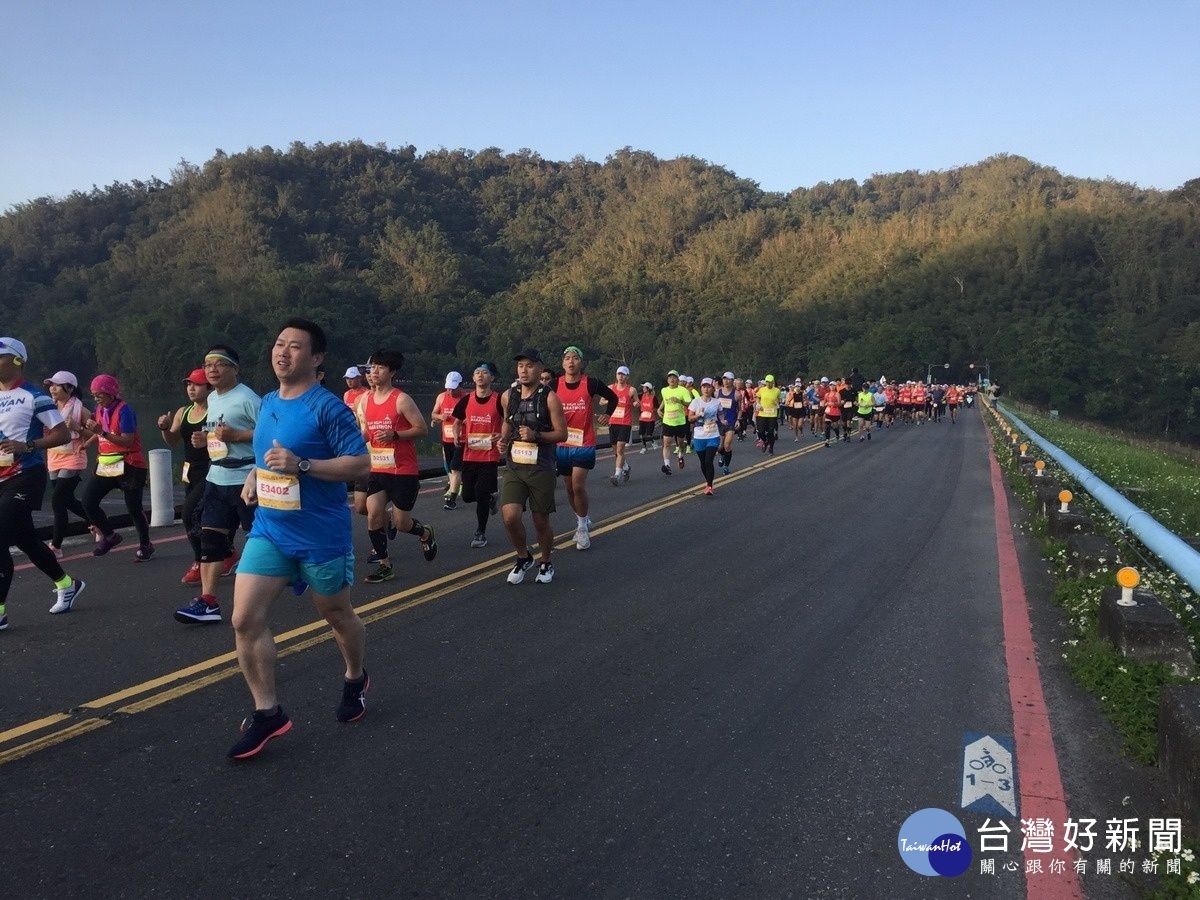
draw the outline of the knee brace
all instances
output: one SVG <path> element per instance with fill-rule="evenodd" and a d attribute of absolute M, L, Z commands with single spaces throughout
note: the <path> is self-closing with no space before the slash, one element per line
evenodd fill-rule
<path fill-rule="evenodd" d="M 200 559 L 201 563 L 223 562 L 227 554 L 229 543 L 229 537 L 223 533 L 210 529 L 202 529 L 200 537 L 201 555 Z"/>

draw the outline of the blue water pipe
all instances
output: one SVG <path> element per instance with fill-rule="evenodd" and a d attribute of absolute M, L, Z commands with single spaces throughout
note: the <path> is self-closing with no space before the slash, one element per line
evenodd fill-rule
<path fill-rule="evenodd" d="M 1200 553 L 1163 525 L 1061 449 L 1039 435 L 1017 416 L 997 401 L 996 407 L 1049 456 L 1053 459 L 1086 491 L 1144 545 L 1196 592 L 1200 594 Z"/>

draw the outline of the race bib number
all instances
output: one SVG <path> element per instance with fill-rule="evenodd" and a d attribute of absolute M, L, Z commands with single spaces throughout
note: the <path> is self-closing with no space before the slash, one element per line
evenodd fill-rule
<path fill-rule="evenodd" d="M 716 422 L 706 422 L 696 428 L 695 437 L 699 439 L 708 439 L 718 437 L 718 427 Z"/>
<path fill-rule="evenodd" d="M 387 469 L 394 468 L 396 464 L 395 459 L 395 452 L 394 448 L 390 446 L 384 447 L 373 445 L 369 446 L 370 461 L 372 469 Z"/>
<path fill-rule="evenodd" d="M 472 450 L 479 451 L 487 451 L 491 449 L 492 445 L 492 437 L 490 433 L 469 433 L 467 440 L 467 447 Z"/>
<path fill-rule="evenodd" d="M 537 444 L 528 442 L 518 441 L 512 444 L 510 451 L 511 461 L 516 464 L 536 465 L 538 457 L 538 448 Z"/>
<path fill-rule="evenodd" d="M 719 398 L 719 403 L 722 409 L 731 409 L 733 401 L 732 398 Z"/>
<path fill-rule="evenodd" d="M 12 467 L 15 463 L 15 458 L 13 453 L 5 451 L 0 451 L 0 468 Z"/>
<path fill-rule="evenodd" d="M 617 406 L 613 412 L 610 418 L 615 418 L 622 419 L 626 417 L 627 413 L 626 407 L 622 405 L 623 406 Z"/>
<path fill-rule="evenodd" d="M 762 413 L 768 417 L 777 416 L 778 407 L 774 405 L 762 406 Z"/>
<path fill-rule="evenodd" d="M 582 428 L 570 428 L 569 426 L 566 445 L 572 447 L 582 447 L 584 439 L 584 432 Z"/>
<path fill-rule="evenodd" d="M 98 477 L 119 477 L 123 475 L 125 470 L 125 461 L 123 456 L 117 455 L 99 455 L 95 472 Z"/>
<path fill-rule="evenodd" d="M 190 465 L 190 461 L 184 461 L 182 469 L 181 478 L 182 482 L 186 484 L 190 483 L 189 477 Z"/>
<path fill-rule="evenodd" d="M 229 451 L 226 443 L 217 439 L 214 432 L 207 435 L 207 449 L 210 460 L 215 461 L 225 459 L 228 455 Z"/>
<path fill-rule="evenodd" d="M 259 468 L 256 472 L 258 504 L 267 508 L 279 510 L 297 510 L 301 508 L 300 486 L 298 477 Z"/>
<path fill-rule="evenodd" d="M 446 443 L 453 443 L 455 439 L 455 427 L 452 421 L 443 421 L 442 426 L 442 440 Z"/>

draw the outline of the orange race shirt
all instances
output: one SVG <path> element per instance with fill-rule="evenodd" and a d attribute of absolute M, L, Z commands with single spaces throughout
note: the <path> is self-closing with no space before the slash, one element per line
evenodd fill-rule
<path fill-rule="evenodd" d="M 411 429 L 412 425 L 405 416 L 397 411 L 398 400 L 402 393 L 399 389 L 392 388 L 382 402 L 376 402 L 374 390 L 367 395 L 364 407 L 365 435 L 371 460 L 371 472 L 379 474 L 410 475 L 415 476 L 419 474 L 416 450 L 412 440 L 407 439 L 379 440 L 377 434 Z"/>
<path fill-rule="evenodd" d="M 610 425 L 632 425 L 633 399 L 633 385 L 627 385 L 623 388 L 616 384 L 608 386 L 618 398 L 618 402 L 610 415 Z"/>
<path fill-rule="evenodd" d="M 558 380 L 556 392 L 562 404 L 568 430 L 567 440 L 559 443 L 561 447 L 595 447 L 594 419 L 592 411 L 593 402 L 589 389 L 586 375 L 575 385 L 569 385 L 562 377 Z"/>

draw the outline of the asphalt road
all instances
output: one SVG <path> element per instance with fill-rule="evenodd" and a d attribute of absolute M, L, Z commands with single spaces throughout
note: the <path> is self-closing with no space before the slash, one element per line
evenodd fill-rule
<path fill-rule="evenodd" d="M 5 835 L 4 888 L 13 897 L 376 897 L 1025 897 L 1022 872 L 931 879 L 909 871 L 896 852 L 900 824 L 920 808 L 939 807 L 957 814 L 971 839 L 986 817 L 959 809 L 965 732 L 1012 736 L 986 434 L 977 412 L 959 423 L 892 428 L 868 444 L 781 443 L 773 460 L 738 443 L 732 474 L 706 499 L 694 457 L 671 478 L 658 472 L 659 457 L 632 455 L 633 481 L 613 489 L 606 456 L 591 477 L 593 546 L 580 553 L 567 540 L 574 523 L 560 487 L 554 584 L 505 584 L 512 555 L 496 517 L 485 550 L 471 550 L 474 510 L 442 511 L 439 485 L 428 483 L 414 514 L 438 527 L 439 556 L 426 564 L 415 539 L 401 535 L 393 550 L 397 580 L 354 590 L 368 627 L 369 707 L 360 723 L 339 726 L 332 713 L 340 692 L 341 661 L 306 599 L 281 598 L 273 614 L 280 646 L 280 693 L 295 728 L 250 762 L 231 764 L 223 757 L 251 703 L 234 661 L 228 625 L 182 627 L 170 615 L 192 595 L 179 581 L 190 555 L 176 528 L 156 530 L 157 556 L 135 564 L 130 542 L 99 560 L 81 538 L 65 567 L 89 584 L 71 615 L 48 616 L 53 596 L 40 572 L 20 570 L 9 601 L 10 630 L 0 635 L 0 817 Z M 1044 566 L 1021 543 L 1055 735 L 1071 813 L 1107 818 L 1132 794 L 1153 815 L 1157 786 L 1117 757 L 1111 735 L 1058 668 L 1056 616 L 1036 594 Z M 1084 880 L 1087 896 L 1126 896 L 1125 883 L 1115 876 Z M 356 525 L 360 556 L 368 549 L 361 519 Z M 222 584 L 227 619 L 233 585 Z"/>

